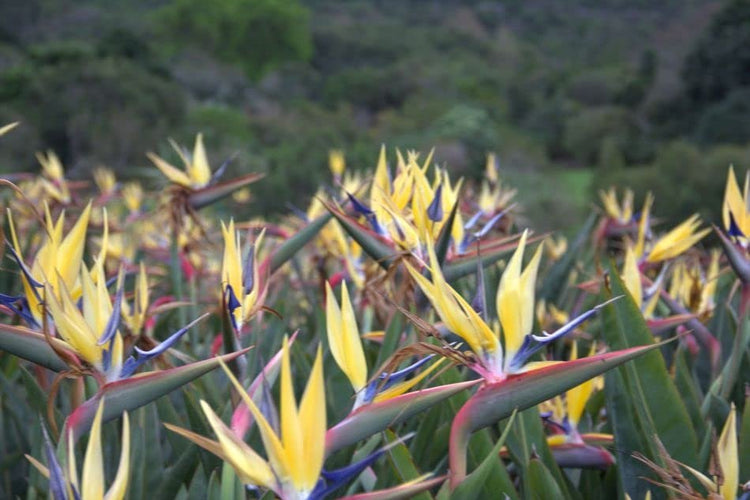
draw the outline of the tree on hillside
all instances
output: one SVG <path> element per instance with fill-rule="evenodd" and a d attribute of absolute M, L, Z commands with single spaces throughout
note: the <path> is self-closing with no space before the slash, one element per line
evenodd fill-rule
<path fill-rule="evenodd" d="M 181 44 L 190 45 L 206 50 L 224 62 L 241 66 L 250 78 L 257 78 L 285 61 L 296 60 L 307 60 L 312 54 L 312 44 L 308 24 L 309 12 L 296 0 L 216 0 L 209 2 L 201 0 L 173 0 L 170 4 L 161 9 L 156 16 L 156 27 Z"/>
<path fill-rule="evenodd" d="M 713 19 L 710 27 L 687 57 L 683 69 L 683 77 L 688 97 L 697 103 L 703 105 L 723 100 L 728 94 L 739 87 L 750 86 L 750 0 L 731 0 Z"/>

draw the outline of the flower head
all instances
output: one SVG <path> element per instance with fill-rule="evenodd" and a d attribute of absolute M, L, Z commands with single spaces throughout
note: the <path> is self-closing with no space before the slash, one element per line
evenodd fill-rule
<path fill-rule="evenodd" d="M 545 345 L 569 333 L 608 303 L 601 304 L 573 319 L 552 333 L 543 332 L 539 335 L 532 335 L 534 312 L 534 292 L 536 275 L 541 255 L 540 246 L 526 267 L 522 269 L 522 260 L 528 233 L 524 232 L 514 254 L 511 258 L 501 278 L 496 297 L 496 305 L 500 324 L 493 329 L 467 301 L 444 280 L 433 246 L 428 246 L 430 280 L 407 263 L 407 268 L 447 328 L 465 341 L 477 357 L 477 362 L 472 365 L 473 369 L 491 381 L 503 380 L 510 374 L 518 373 L 527 369 L 526 361 Z"/>
<path fill-rule="evenodd" d="M 176 427 L 167 426 L 172 430 L 181 434 L 219 456 L 233 467 L 241 481 L 246 484 L 269 489 L 285 499 L 307 499 L 318 484 L 324 461 L 326 422 L 325 398 L 321 349 L 318 350 L 306 388 L 298 407 L 295 400 L 289 356 L 288 339 L 283 342 L 281 377 L 280 431 L 275 430 L 238 381 L 224 365 L 225 371 L 257 422 L 267 456 L 265 460 L 238 437 L 226 426 L 205 401 L 201 401 L 202 408 L 219 441 L 213 441 Z"/>
<path fill-rule="evenodd" d="M 180 157 L 185 167 L 184 171 L 180 170 L 153 153 L 147 153 L 148 157 L 170 181 L 189 189 L 199 189 L 208 185 L 211 180 L 211 171 L 203 142 L 202 133 L 197 134 L 194 148 L 192 155 L 170 139 L 170 144 Z"/>
<path fill-rule="evenodd" d="M 57 155 L 52 151 L 48 151 L 46 156 L 42 153 L 37 153 L 36 156 L 42 167 L 43 176 L 41 179 L 42 184 L 46 192 L 55 200 L 64 204 L 70 203 L 71 199 L 70 193 L 64 176 L 64 172 L 62 164 Z"/>
<path fill-rule="evenodd" d="M 130 431 L 128 414 L 123 412 L 122 441 L 119 465 L 115 478 L 105 494 L 103 458 L 101 439 L 101 427 L 103 410 L 105 401 L 102 399 L 97 410 L 93 423 L 85 455 L 81 480 L 79 483 L 74 447 L 75 439 L 71 432 L 67 437 L 68 463 L 66 472 L 59 463 L 54 450 L 44 427 L 46 467 L 35 459 L 26 454 L 27 459 L 45 476 L 50 479 L 50 491 L 55 500 L 79 499 L 84 500 L 120 500 L 124 498 L 128 487 L 130 452 Z"/>
<path fill-rule="evenodd" d="M 11 252 L 22 271 L 21 280 L 23 285 L 25 305 L 12 306 L 31 326 L 40 327 L 42 323 L 41 296 L 45 283 L 50 285 L 54 293 L 60 298 L 61 283 L 72 293 L 75 299 L 80 293 L 80 287 L 78 283 L 91 207 L 90 203 L 66 236 L 63 236 L 65 221 L 65 212 L 61 214 L 55 223 L 47 206 L 45 206 L 45 220 L 46 224 L 43 242 L 29 267 L 23 261 L 18 240 L 10 211 L 8 215 L 12 243 Z"/>
<path fill-rule="evenodd" d="M 330 284 L 326 281 L 326 313 L 327 333 L 330 349 L 337 364 L 346 375 L 357 395 L 353 409 L 365 404 L 390 399 L 406 392 L 423 380 L 440 365 L 440 360 L 410 379 L 404 380 L 427 362 L 431 356 L 425 357 L 398 371 L 381 373 L 380 376 L 368 383 L 368 370 L 356 320 L 346 284 L 342 282 L 341 301 L 340 308 Z"/>
<path fill-rule="evenodd" d="M 224 250 L 221 275 L 222 281 L 222 293 L 235 331 L 240 332 L 244 323 L 261 307 L 265 292 L 265 288 L 260 278 L 259 268 L 256 256 L 262 242 L 263 231 L 251 247 L 243 259 L 240 243 L 239 233 L 235 229 L 234 223 L 232 219 L 227 227 L 222 221 L 222 231 L 224 242 Z"/>

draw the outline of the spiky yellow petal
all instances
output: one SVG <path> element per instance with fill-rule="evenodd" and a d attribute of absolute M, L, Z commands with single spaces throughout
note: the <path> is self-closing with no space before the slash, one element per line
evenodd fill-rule
<path fill-rule="evenodd" d="M 128 413 L 123 413 L 122 444 L 120 460 L 116 476 L 105 497 L 105 500 L 121 500 L 125 495 L 127 489 L 129 473 L 130 447 L 130 430 Z"/>
<path fill-rule="evenodd" d="M 98 407 L 92 426 L 84 460 L 82 479 L 82 485 L 81 496 L 82 500 L 99 500 L 103 498 L 104 492 L 104 470 L 102 461 L 101 438 L 101 423 L 104 404 L 103 398 Z"/>
<path fill-rule="evenodd" d="M 367 366 L 353 309 L 350 301 L 346 283 L 342 283 L 342 304 L 340 309 L 329 283 L 326 281 L 326 317 L 328 342 L 333 356 L 338 365 L 350 381 L 355 392 L 359 392 L 367 384 Z"/>

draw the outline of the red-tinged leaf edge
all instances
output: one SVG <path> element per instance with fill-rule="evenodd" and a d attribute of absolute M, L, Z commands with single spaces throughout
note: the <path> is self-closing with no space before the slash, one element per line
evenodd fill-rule
<path fill-rule="evenodd" d="M 226 363 L 248 352 L 252 347 L 243 350 L 166 370 L 149 372 L 106 384 L 91 398 L 74 410 L 67 418 L 65 424 L 65 433 L 73 432 L 74 440 L 87 432 L 91 425 L 101 398 L 106 398 L 102 421 L 106 422 L 120 416 L 123 412 L 131 411 L 147 404 L 218 367 L 220 360 Z"/>
<path fill-rule="evenodd" d="M 50 341 L 55 343 L 55 349 L 50 344 L 43 334 L 34 331 L 25 327 L 4 324 L 0 324 L 0 350 L 4 351 L 54 371 L 61 372 L 69 369 L 68 364 L 54 351 L 56 349 L 71 360 L 77 360 L 77 356 L 65 342 L 51 337 Z"/>
<path fill-rule="evenodd" d="M 344 447 L 355 443 L 385 429 L 390 426 L 395 425 L 428 408 L 480 382 L 480 380 L 467 381 L 410 392 L 387 400 L 373 403 L 359 407 L 336 425 L 328 430 L 326 436 L 326 456 Z"/>
<path fill-rule="evenodd" d="M 661 343 L 631 348 L 560 363 L 510 376 L 502 381 L 483 385 L 463 406 L 453 420 L 449 445 L 450 481 L 451 488 L 455 488 L 466 476 L 466 450 L 469 438 L 473 432 L 493 424 L 509 416 L 514 409 L 521 411 L 547 400 L 600 374 L 637 357 L 651 350 L 659 348 L 669 340 Z"/>

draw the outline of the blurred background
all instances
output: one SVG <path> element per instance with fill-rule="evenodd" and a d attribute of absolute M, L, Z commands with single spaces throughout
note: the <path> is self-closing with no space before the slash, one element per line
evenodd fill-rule
<path fill-rule="evenodd" d="M 166 140 L 168 136 L 191 148 L 196 133 L 202 130 L 213 167 L 237 152 L 230 172 L 264 171 L 268 176 L 254 187 L 253 200 L 238 217 L 288 212 L 289 199 L 302 206 L 321 180 L 328 179 L 328 149 L 343 149 L 349 169 L 373 168 L 381 145 L 426 151 L 435 147 L 437 161 L 450 167 L 455 176 L 477 177 L 482 173 L 487 152 L 497 152 L 503 181 L 520 189 L 518 197 L 531 224 L 540 229 L 575 227 L 591 209 L 597 190 L 614 184 L 634 187 L 639 200 L 649 188 L 656 196 L 655 212 L 674 222 L 696 210 L 715 223 L 729 163 L 742 172 L 750 163 L 750 0 L 534 0 L 530 1 L 326 0 L 0 0 L 0 124 L 20 120 L 23 125 L 2 139 L 0 173 L 39 170 L 33 152 L 51 149 L 59 154 L 70 178 L 83 178 L 99 164 L 115 169 L 120 179 L 138 176 L 161 181 L 145 155 L 148 150 L 177 161 Z"/>

